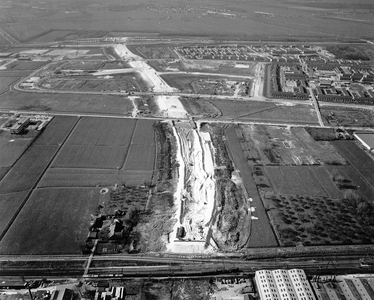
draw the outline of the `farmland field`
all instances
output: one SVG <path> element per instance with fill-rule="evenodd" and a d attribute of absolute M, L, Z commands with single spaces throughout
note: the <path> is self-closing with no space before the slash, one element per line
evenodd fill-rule
<path fill-rule="evenodd" d="M 77 125 L 63 146 L 50 167 L 39 183 L 39 187 L 79 187 L 110 186 L 115 184 L 140 185 L 147 181 L 151 181 L 153 172 L 155 152 L 153 121 L 149 120 L 120 119 L 106 118 L 82 118 Z"/>
<path fill-rule="evenodd" d="M 21 78 L 19 77 L 0 77 L 0 94 L 1 94 L 9 90 L 9 86 Z"/>
<path fill-rule="evenodd" d="M 0 194 L 0 208 L 1 206 L 0 215 L 0 240 L 3 235 L 5 230 L 22 203 L 25 199 L 28 193 L 28 191 L 24 191 L 22 192 L 6 194 Z"/>
<path fill-rule="evenodd" d="M 340 199 L 344 194 L 338 188 L 333 181 L 332 171 L 335 167 L 315 166 L 284 166 L 280 167 L 266 166 L 265 171 L 271 182 L 276 194 L 287 195 L 304 195 L 312 197 L 329 197 L 333 199 Z"/>
<path fill-rule="evenodd" d="M 59 144 L 63 142 L 66 137 L 75 124 L 76 118 L 72 117 L 55 117 L 47 127 L 41 136 L 31 145 L 14 165 L 8 173 L 0 182 L 0 193 L 10 193 L 32 189 L 34 185 L 47 167 L 59 148 Z M 56 135 L 56 128 L 58 133 Z"/>
<path fill-rule="evenodd" d="M 40 181 L 37 188 L 54 187 L 105 187 L 112 186 L 115 184 L 123 184 L 127 186 L 137 186 L 142 185 L 146 182 L 150 182 L 152 179 L 153 170 L 116 170 L 112 169 L 74 168 L 49 168 Z M 141 157 L 137 156 L 139 162 Z"/>
<path fill-rule="evenodd" d="M 112 169 L 121 168 L 124 162 L 128 148 L 132 138 L 136 124 L 136 120 L 130 119 L 98 118 L 82 118 L 78 123 L 76 127 L 69 137 L 54 161 L 51 166 L 66 168 L 70 167 L 79 168 L 99 168 Z"/>
<path fill-rule="evenodd" d="M 7 65 L 7 70 L 35 70 L 41 67 L 47 63 L 43 61 L 16 61 Z"/>
<path fill-rule="evenodd" d="M 48 165 L 51 159 L 53 158 L 59 147 L 57 146 L 46 146 L 36 145 L 30 147 L 22 156 L 3 179 L 0 182 L 0 189 L 1 193 L 10 193 L 28 190 L 33 188 L 34 185 L 45 169 Z"/>
<path fill-rule="evenodd" d="M 19 138 L 18 136 L 12 136 L 7 132 L 0 132 L 0 168 L 5 167 L 11 167 L 26 149 L 27 149 L 34 139 L 34 137 L 23 137 Z"/>
<path fill-rule="evenodd" d="M 58 254 L 81 253 L 80 245 L 85 241 L 90 223 L 90 214 L 95 214 L 100 198 L 99 188 L 54 188 L 52 189 L 36 189 L 32 194 L 16 219 L 0 243 L 0 253 L 17 255 L 22 254 Z"/>
<path fill-rule="evenodd" d="M 132 102 L 123 96 L 102 95 L 78 94 L 53 94 L 37 93 L 15 92 L 11 91 L 3 95 L 0 104 L 0 109 L 19 110 L 50 111 L 69 112 L 73 112 L 77 113 L 82 112 L 89 113 L 93 113 L 130 115 L 133 109 Z"/>
<path fill-rule="evenodd" d="M 5 167 L 0 167 L 0 180 L 5 176 L 10 169 L 10 167 L 4 168 Z"/>

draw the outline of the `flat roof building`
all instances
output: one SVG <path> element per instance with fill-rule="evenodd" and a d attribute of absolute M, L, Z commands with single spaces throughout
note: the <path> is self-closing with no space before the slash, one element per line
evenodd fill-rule
<path fill-rule="evenodd" d="M 372 300 L 374 296 L 374 277 L 370 274 L 365 275 L 346 275 L 336 276 L 334 280 L 328 280 L 327 276 L 319 276 L 318 282 L 312 280 L 312 284 L 313 288 L 318 300 Z"/>
<path fill-rule="evenodd" d="M 354 135 L 361 144 L 370 151 L 374 149 L 374 133 L 366 132 L 355 132 Z"/>
<path fill-rule="evenodd" d="M 256 271 L 255 275 L 255 279 L 259 295 L 261 300 L 316 300 L 311 287 L 307 279 L 304 271 L 300 269 L 287 270 L 279 269 L 270 271 L 266 270 Z"/>

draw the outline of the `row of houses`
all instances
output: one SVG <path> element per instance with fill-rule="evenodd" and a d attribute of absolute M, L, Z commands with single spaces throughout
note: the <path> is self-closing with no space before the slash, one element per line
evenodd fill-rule
<path fill-rule="evenodd" d="M 314 91 L 315 95 L 319 101 L 346 103 L 369 104 L 374 104 L 374 90 L 368 90 L 364 92 L 362 91 L 349 91 L 345 88 L 325 87 L 317 86 Z"/>
<path fill-rule="evenodd" d="M 309 95 L 306 89 L 306 78 L 299 67 L 294 65 L 280 64 L 273 64 L 267 73 L 267 76 L 270 76 L 270 88 L 269 97 L 290 99 L 299 100 L 309 100 Z M 291 80 L 294 86 L 291 91 L 285 91 L 283 85 L 291 85 Z M 281 68 L 285 69 L 281 73 Z"/>

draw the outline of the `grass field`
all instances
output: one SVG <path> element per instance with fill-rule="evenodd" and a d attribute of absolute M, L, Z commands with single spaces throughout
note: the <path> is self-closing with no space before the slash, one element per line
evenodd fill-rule
<path fill-rule="evenodd" d="M 0 167 L 11 167 L 22 154 L 30 145 L 35 138 L 31 136 L 27 137 L 12 136 L 9 132 L 4 132 L 0 131 Z"/>
<path fill-rule="evenodd" d="M 50 161 L 56 153 L 59 147 L 57 146 L 42 146 L 36 145 L 30 147 L 22 156 L 3 179 L 0 182 L 0 189 L 1 193 L 10 193 L 28 190 L 32 189 L 34 185 L 47 167 Z"/>
<path fill-rule="evenodd" d="M 1 94 L 9 90 L 10 85 L 14 83 L 15 82 L 21 78 L 19 77 L 0 77 L 0 94 Z"/>
<path fill-rule="evenodd" d="M 332 171 L 335 167 L 315 166 L 286 166 L 278 167 L 266 166 L 265 171 L 272 184 L 275 193 L 282 195 L 302 195 L 312 197 L 329 197 L 333 199 L 338 199 L 342 198 L 343 194 L 333 181 Z"/>
<path fill-rule="evenodd" d="M 75 112 L 76 113 L 82 112 L 91 113 L 130 115 L 133 109 L 132 102 L 123 96 L 119 96 L 80 94 L 59 94 L 37 93 L 13 92 L 14 91 L 3 94 L 0 104 L 0 109 L 28 110 L 41 111 Z"/>
<path fill-rule="evenodd" d="M 125 163 L 123 169 L 129 171 L 129 170 L 138 171 L 146 171 L 151 172 L 153 171 L 155 156 L 155 141 L 153 125 L 154 122 L 151 120 L 138 120 Z"/>
<path fill-rule="evenodd" d="M 28 193 L 28 191 L 24 191 L 22 192 L 6 194 L 0 194 L 0 208 L 1 206 L 0 215 L 0 240 L 3 235 L 4 231 L 7 227 L 15 214 L 24 200 Z"/>
<path fill-rule="evenodd" d="M 90 214 L 95 214 L 100 198 L 99 188 L 86 188 L 73 189 L 55 188 L 53 189 L 38 189 L 34 191 L 13 224 L 0 243 L 0 253 L 17 255 L 20 254 L 58 254 L 81 253 L 80 246 L 85 240 L 90 222 Z"/>
<path fill-rule="evenodd" d="M 71 167 L 78 168 L 95 168 L 114 169 L 121 168 L 124 162 L 128 148 L 132 138 L 136 124 L 136 120 L 132 119 L 96 118 L 82 118 L 78 123 L 52 164 L 53 167 L 58 167 L 67 168 Z"/>
<path fill-rule="evenodd" d="M 14 165 L 5 177 L 0 182 L 0 193 L 10 193 L 32 189 L 39 178 L 43 173 L 58 150 L 60 145 L 73 127 L 77 119 L 73 117 L 55 117 L 40 136 L 36 140 L 25 152 Z"/>
<path fill-rule="evenodd" d="M 45 65 L 47 63 L 43 61 L 15 61 L 7 65 L 7 70 L 35 70 Z"/>
<path fill-rule="evenodd" d="M 91 118 L 85 117 L 80 120 L 55 159 L 52 164 L 39 183 L 39 187 L 80 187 L 111 186 L 115 184 L 137 185 L 141 185 L 152 180 L 155 155 L 153 120 L 116 119 L 110 118 Z"/>
<path fill-rule="evenodd" d="M 266 102 L 258 101 L 236 101 L 234 106 L 232 101 L 222 100 L 215 100 L 197 100 L 200 101 L 208 101 L 216 107 L 221 113 L 221 119 L 233 119 L 251 122 L 256 122 L 265 123 L 269 122 L 276 123 L 290 123 L 310 125 L 311 124 L 318 125 L 317 117 L 314 110 L 311 106 L 307 105 L 284 106 Z"/>
<path fill-rule="evenodd" d="M 10 169 L 10 167 L 5 168 L 1 167 L 0 168 L 0 180 L 5 176 Z"/>

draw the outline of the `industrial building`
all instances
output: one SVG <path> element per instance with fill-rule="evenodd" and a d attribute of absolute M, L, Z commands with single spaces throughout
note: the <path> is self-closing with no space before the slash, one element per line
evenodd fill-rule
<path fill-rule="evenodd" d="M 256 271 L 255 276 L 255 280 L 257 287 L 260 300 L 317 300 L 303 270 L 299 269 L 285 270 L 279 269 L 277 270 L 266 270 Z"/>
<path fill-rule="evenodd" d="M 318 276 L 312 280 L 312 285 L 318 300 L 370 300 L 374 299 L 374 277 L 369 274 L 367 275 L 346 275 L 338 276 L 331 278 L 331 276 Z"/>

